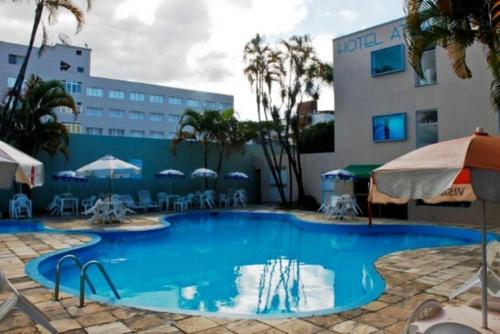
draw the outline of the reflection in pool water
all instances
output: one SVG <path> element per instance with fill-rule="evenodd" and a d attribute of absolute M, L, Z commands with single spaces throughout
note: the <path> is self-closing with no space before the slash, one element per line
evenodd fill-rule
<path fill-rule="evenodd" d="M 195 213 L 169 217 L 171 227 L 156 232 L 144 233 L 103 233 L 101 241 L 94 245 L 70 252 L 85 260 L 98 259 L 103 262 L 123 298 L 117 303 L 139 307 L 182 312 L 210 312 L 216 314 L 237 314 L 241 316 L 291 316 L 300 314 L 325 313 L 349 309 L 370 302 L 383 292 L 384 282 L 373 266 L 378 257 L 395 251 L 423 247 L 458 245 L 477 242 L 479 236 L 475 232 L 451 228 L 395 226 L 391 227 L 337 226 L 319 226 L 301 221 L 288 215 L 270 214 L 224 213 L 217 214 Z M 64 253 L 31 263 L 29 270 L 32 277 L 47 285 L 53 280 L 55 264 Z M 78 286 L 78 273 L 73 266 L 66 264 L 63 271 L 62 284 L 75 292 Z M 98 273 L 91 268 L 90 275 L 97 286 L 98 296 L 112 300 L 111 293 Z"/>

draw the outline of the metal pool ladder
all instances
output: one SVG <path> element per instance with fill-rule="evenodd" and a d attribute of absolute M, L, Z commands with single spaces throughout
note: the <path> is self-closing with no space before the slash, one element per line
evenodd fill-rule
<path fill-rule="evenodd" d="M 83 265 L 81 263 L 79 259 L 74 255 L 69 254 L 65 256 L 58 260 L 56 267 L 56 277 L 55 282 L 54 295 L 53 299 L 57 301 L 59 298 L 61 275 L 61 271 L 62 263 L 68 260 L 72 260 L 78 268 L 80 273 L 79 300 L 79 307 L 85 307 L 85 281 L 89 286 L 89 287 L 94 295 L 96 292 L 95 288 L 91 281 L 88 277 L 86 272 L 89 267 L 94 265 L 98 268 L 110 287 L 114 294 L 117 299 L 121 299 L 120 295 L 115 287 L 101 262 L 94 260 L 89 261 Z"/>

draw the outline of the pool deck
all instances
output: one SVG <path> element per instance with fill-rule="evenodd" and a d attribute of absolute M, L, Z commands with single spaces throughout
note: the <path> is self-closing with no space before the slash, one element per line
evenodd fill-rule
<path fill-rule="evenodd" d="M 90 302 L 83 308 L 77 308 L 77 298 L 64 294 L 60 301 L 51 301 L 52 292 L 30 279 L 25 272 L 25 263 L 39 256 L 53 251 L 80 245 L 90 240 L 87 235 L 32 233 L 15 235 L 0 235 L 0 268 L 21 292 L 47 314 L 56 328 L 62 333 L 88 333 L 92 334 L 109 333 L 197 333 L 201 334 L 230 333 L 248 334 L 253 333 L 266 334 L 279 333 L 316 334 L 352 333 L 356 334 L 383 333 L 399 334 L 404 330 L 408 317 L 417 304 L 426 299 L 433 298 L 449 305 L 446 296 L 470 277 L 479 267 L 480 252 L 478 246 L 468 246 L 418 250 L 395 253 L 380 258 L 376 263 L 376 267 L 386 281 L 387 285 L 385 292 L 378 300 L 355 310 L 325 316 L 272 320 L 241 320 L 148 311 Z M 10 313 L 0 324 L 0 334 L 47 333 L 22 313 L 16 311 Z M 153 213 L 133 216 L 130 222 L 117 226 L 95 226 L 96 229 L 132 229 L 151 228 L 157 225 L 161 214 Z M 78 229 L 90 227 L 81 219 L 43 217 L 42 220 L 47 226 L 66 229 Z M 451 302 L 455 305 L 461 305 L 479 294 L 479 289 L 472 289 Z M 319 223 L 331 223 L 322 219 L 321 215 L 306 212 L 294 211 L 299 217 Z M 375 220 L 374 224 L 397 223 L 426 223 L 388 220 Z M 491 323 L 500 333 L 500 314 L 493 314 L 499 323 Z M 10 295 L 0 293 L 0 302 Z M 500 233 L 500 226 L 489 230 Z M 361 219 L 354 223 L 366 224 Z M 266 209 L 261 206 L 252 209 Z M 469 225 L 470 229 L 479 225 Z"/>

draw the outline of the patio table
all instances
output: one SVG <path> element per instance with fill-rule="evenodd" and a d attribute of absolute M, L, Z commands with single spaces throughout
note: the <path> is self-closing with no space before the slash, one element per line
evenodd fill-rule
<path fill-rule="evenodd" d="M 71 204 L 70 208 L 71 210 L 71 214 L 77 215 L 78 213 L 79 202 L 78 198 L 74 197 L 62 197 L 61 200 L 61 216 L 63 216 L 65 211 L 65 204 L 67 203 Z"/>
<path fill-rule="evenodd" d="M 167 195 L 166 200 L 166 210 L 168 211 L 170 208 L 170 203 L 174 204 L 176 200 L 180 199 L 180 196 L 178 195 Z"/>

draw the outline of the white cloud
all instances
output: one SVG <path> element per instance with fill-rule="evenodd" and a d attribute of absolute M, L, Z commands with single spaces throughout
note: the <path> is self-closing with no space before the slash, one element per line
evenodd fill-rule
<path fill-rule="evenodd" d="M 356 12 L 347 9 L 343 9 L 338 12 L 338 16 L 343 19 L 350 20 L 351 20 L 355 19 L 359 17 L 359 14 Z"/>

